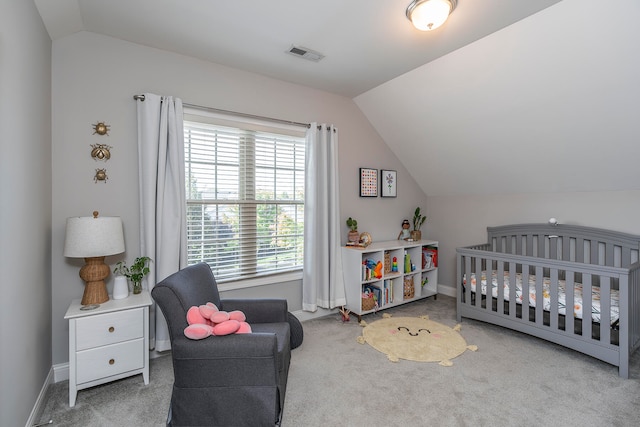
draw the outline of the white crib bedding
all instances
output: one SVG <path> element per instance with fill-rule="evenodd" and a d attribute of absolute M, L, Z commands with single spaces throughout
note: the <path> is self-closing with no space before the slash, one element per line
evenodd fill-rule
<path fill-rule="evenodd" d="M 574 317 L 582 319 L 583 311 L 583 285 L 580 283 L 574 283 Z M 601 305 L 600 288 L 596 286 L 592 286 L 592 321 L 599 323 L 601 316 Z M 559 314 L 566 315 L 566 285 L 564 280 L 558 280 L 558 310 Z M 619 291 L 615 289 L 611 289 L 611 324 L 613 324 L 619 319 Z M 543 310 L 550 311 L 551 304 L 550 297 L 550 289 L 551 283 L 550 278 L 544 277 L 543 282 Z M 535 287 L 536 275 L 529 275 L 529 307 L 536 307 L 536 292 Z M 516 273 L 516 303 L 522 304 L 523 300 L 522 281 L 522 273 Z M 504 296 L 504 300 L 508 301 L 510 297 L 509 278 L 509 272 L 504 272 L 503 288 Z M 497 273 L 494 269 L 492 272 L 492 297 L 497 299 L 498 293 L 498 286 Z M 481 288 L 481 293 L 486 296 L 486 271 L 482 271 Z M 471 277 L 471 291 L 476 292 L 476 278 L 474 272 Z M 466 277 L 463 277 L 464 284 L 466 284 Z"/>

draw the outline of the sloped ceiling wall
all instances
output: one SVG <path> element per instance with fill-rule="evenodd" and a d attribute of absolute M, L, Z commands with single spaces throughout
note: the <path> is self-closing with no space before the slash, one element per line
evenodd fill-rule
<path fill-rule="evenodd" d="M 356 97 L 355 101 L 393 151 L 400 159 L 428 196 L 483 194 L 628 190 L 640 188 L 640 107 L 640 56 L 637 51 L 640 29 L 636 22 L 640 14 L 640 1 L 620 0 L 608 7 L 596 0 L 565 0 L 526 19 Z"/>

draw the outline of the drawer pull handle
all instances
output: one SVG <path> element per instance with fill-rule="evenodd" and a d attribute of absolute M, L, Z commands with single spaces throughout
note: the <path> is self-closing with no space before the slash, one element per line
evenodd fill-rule
<path fill-rule="evenodd" d="M 111 327 L 110 326 L 108 330 L 110 333 L 114 332 L 115 328 L 112 326 Z"/>
<path fill-rule="evenodd" d="M 109 362 L 110 365 L 112 365 L 116 362 L 115 361 L 114 359 L 110 359 Z"/>

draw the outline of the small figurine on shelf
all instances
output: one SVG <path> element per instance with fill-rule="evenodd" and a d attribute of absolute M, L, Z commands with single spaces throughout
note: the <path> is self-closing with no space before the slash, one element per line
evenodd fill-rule
<path fill-rule="evenodd" d="M 398 240 L 407 240 L 411 238 L 410 224 L 409 220 L 405 219 L 402 223 L 402 229 L 398 236 Z"/>
<path fill-rule="evenodd" d="M 394 272 L 398 272 L 398 270 L 397 257 L 393 257 L 392 267 L 391 271 Z"/>

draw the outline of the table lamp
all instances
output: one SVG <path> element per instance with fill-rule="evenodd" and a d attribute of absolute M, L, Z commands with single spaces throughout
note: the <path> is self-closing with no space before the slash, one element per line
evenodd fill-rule
<path fill-rule="evenodd" d="M 80 270 L 79 275 L 86 283 L 81 303 L 83 305 L 101 304 L 109 300 L 109 297 L 104 280 L 110 273 L 110 267 L 104 263 L 105 256 L 123 253 L 125 249 L 122 222 L 120 217 L 99 217 L 99 212 L 93 211 L 93 217 L 72 217 L 67 219 L 64 252 L 64 257 L 79 258 L 85 258 L 85 264 Z"/>

